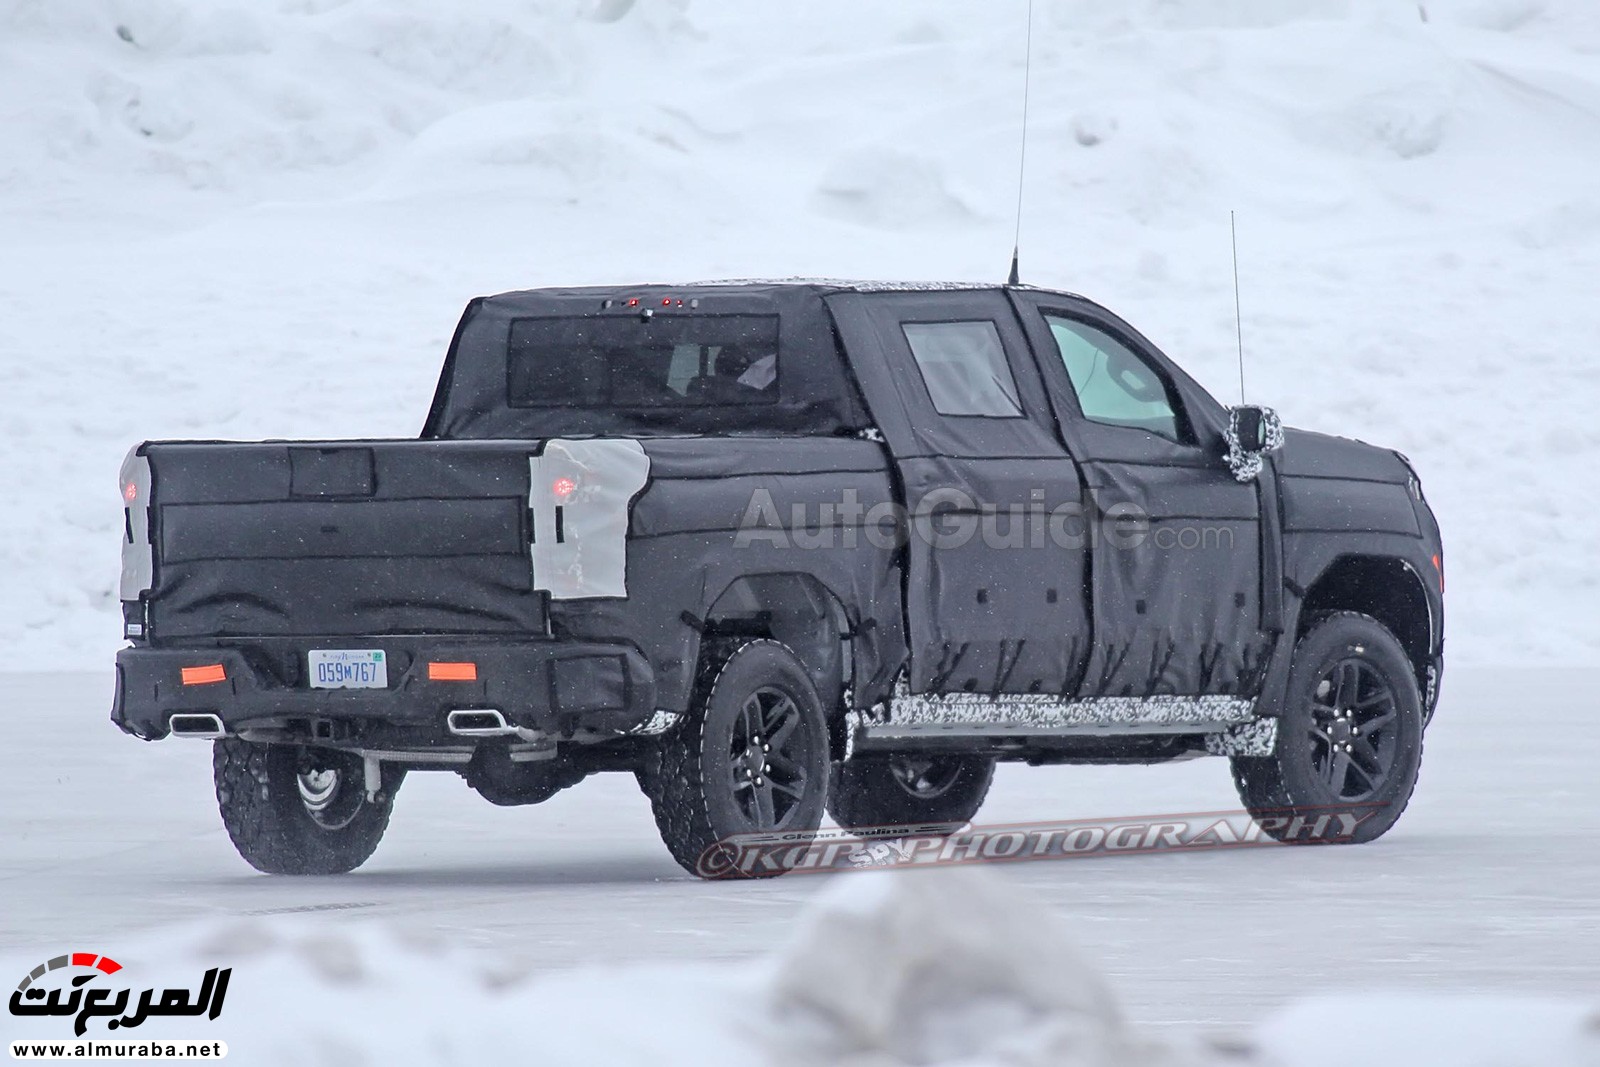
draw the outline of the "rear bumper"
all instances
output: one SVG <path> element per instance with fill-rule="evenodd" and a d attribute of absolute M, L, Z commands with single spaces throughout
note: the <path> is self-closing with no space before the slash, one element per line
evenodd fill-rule
<path fill-rule="evenodd" d="M 124 731 L 150 741 L 167 737 L 173 714 L 216 714 L 229 735 L 247 729 L 285 729 L 311 737 L 379 745 L 434 745 L 454 740 L 444 727 L 447 713 L 459 709 L 496 709 L 512 724 L 562 739 L 584 732 L 602 735 L 630 733 L 653 717 L 656 690 L 649 662 L 631 645 L 563 640 L 485 641 L 455 638 L 373 637 L 184 648 L 128 648 L 119 652 L 112 721 Z M 387 689 L 318 689 L 309 687 L 306 651 L 311 648 L 383 649 L 390 667 Z M 429 662 L 476 664 L 476 679 L 468 681 L 431 680 Z M 192 668 L 221 666 L 221 671 L 196 672 Z M 184 668 L 190 668 L 191 684 L 184 684 Z"/>

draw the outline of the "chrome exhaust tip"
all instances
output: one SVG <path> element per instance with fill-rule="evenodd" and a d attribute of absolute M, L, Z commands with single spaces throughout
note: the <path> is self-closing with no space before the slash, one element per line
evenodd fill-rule
<path fill-rule="evenodd" d="M 211 713 L 173 713 L 169 719 L 169 729 L 172 736 L 208 740 L 212 740 L 225 737 L 227 732 L 218 715 Z"/>
<path fill-rule="evenodd" d="M 519 728 L 508 723 L 500 711 L 493 709 L 458 709 L 448 712 L 446 718 L 448 731 L 455 736 L 475 738 L 513 736 L 519 733 Z"/>

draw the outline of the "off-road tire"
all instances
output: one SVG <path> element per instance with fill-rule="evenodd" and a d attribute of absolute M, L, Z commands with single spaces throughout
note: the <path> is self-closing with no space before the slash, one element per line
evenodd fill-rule
<path fill-rule="evenodd" d="M 353 754 L 293 745 L 262 744 L 227 738 L 214 741 L 213 766 L 217 798 L 224 825 L 239 854 L 254 868 L 268 874 L 307 875 L 343 874 L 355 869 L 372 855 L 387 828 L 395 793 L 404 777 L 403 769 L 384 767 L 383 787 L 375 801 L 365 797 L 361 758 Z M 336 771 L 335 783 L 324 808 L 314 813 L 312 804 L 323 803 L 320 797 L 309 802 L 302 794 L 300 773 L 309 767 L 314 776 Z"/>
<path fill-rule="evenodd" d="M 979 756 L 861 756 L 833 764 L 828 795 L 828 813 L 844 829 L 908 826 L 926 834 L 952 833 L 970 821 L 979 811 L 993 780 L 995 760 Z"/>
<path fill-rule="evenodd" d="M 1236 788 L 1246 808 L 1268 836 L 1290 843 L 1365 843 L 1382 835 L 1398 821 L 1413 794 L 1421 765 L 1424 719 L 1415 671 L 1396 637 L 1374 618 L 1356 612 L 1331 612 L 1314 619 L 1298 641 L 1293 654 L 1274 754 L 1266 757 L 1234 757 L 1231 761 Z M 1353 832 L 1339 832 L 1352 819 L 1357 820 Z M 1335 817 L 1332 824 L 1317 822 L 1324 816 Z M 1345 769 L 1337 762 L 1342 749 Z"/>
<path fill-rule="evenodd" d="M 715 847 L 738 834 L 780 833 L 800 841 L 819 827 L 825 808 L 829 758 L 828 729 L 822 703 L 804 667 L 788 647 L 771 639 L 719 643 L 704 650 L 692 707 L 657 743 L 638 776 L 648 798 L 662 839 L 678 864 L 700 878 L 767 877 L 785 873 L 785 868 L 742 864 L 738 848 Z M 766 754 L 747 742 L 756 717 L 756 734 L 770 726 L 778 728 L 761 740 L 770 747 Z M 758 811 L 763 795 L 773 818 L 763 820 Z"/>

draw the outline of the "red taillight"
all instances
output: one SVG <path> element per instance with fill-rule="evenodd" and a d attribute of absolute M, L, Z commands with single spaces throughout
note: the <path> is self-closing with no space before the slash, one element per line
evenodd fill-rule
<path fill-rule="evenodd" d="M 181 674 L 182 684 L 186 686 L 212 684 L 224 682 L 227 678 L 224 666 L 220 664 L 207 665 L 181 668 Z"/>
<path fill-rule="evenodd" d="M 126 502 L 133 503 L 138 498 L 138 488 L 137 484 L 133 482 L 129 482 L 124 486 L 123 493 Z"/>
<path fill-rule="evenodd" d="M 569 496 L 577 487 L 576 483 L 573 479 L 566 477 L 560 477 L 552 484 L 552 490 L 555 496 L 562 498 Z"/>
<path fill-rule="evenodd" d="M 430 662 L 428 666 L 428 677 L 430 681 L 446 681 L 469 682 L 477 680 L 477 667 L 475 663 L 469 662 Z"/>

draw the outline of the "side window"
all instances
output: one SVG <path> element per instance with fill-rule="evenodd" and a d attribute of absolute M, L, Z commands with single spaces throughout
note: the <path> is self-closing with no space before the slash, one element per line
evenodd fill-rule
<path fill-rule="evenodd" d="M 1084 323 L 1046 312 L 1045 316 L 1085 418 L 1102 424 L 1146 430 L 1176 440 L 1181 439 L 1175 403 L 1163 378 L 1137 354 L 1110 334 Z"/>
<path fill-rule="evenodd" d="M 905 323 L 901 327 L 918 365 L 936 411 L 944 415 L 1014 418 L 1022 416 L 1018 393 L 997 328 L 992 321 Z"/>

